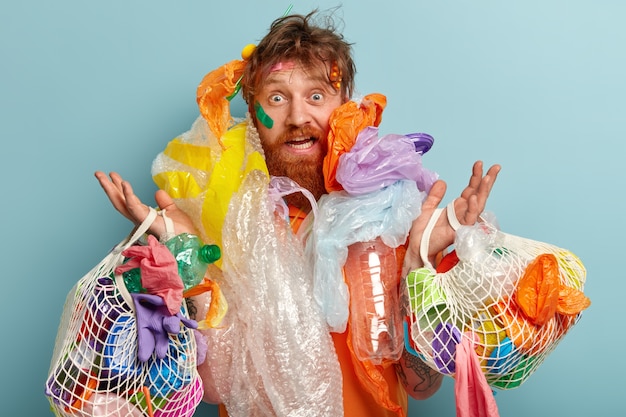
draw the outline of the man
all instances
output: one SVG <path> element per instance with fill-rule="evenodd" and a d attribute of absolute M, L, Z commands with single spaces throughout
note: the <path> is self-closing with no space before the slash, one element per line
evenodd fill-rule
<path fill-rule="evenodd" d="M 246 60 L 242 80 L 243 95 L 249 107 L 251 123 L 247 128 L 248 133 L 257 131 L 270 175 L 288 177 L 312 193 L 316 200 L 326 193 L 323 164 L 328 151 L 327 139 L 332 113 L 349 100 L 352 94 L 355 70 L 349 44 L 334 29 L 330 20 L 326 19 L 327 27 L 314 24 L 315 12 L 305 16 L 287 16 L 276 20 L 265 37 Z M 405 391 L 415 399 L 429 398 L 440 387 L 442 375 L 431 369 L 417 358 L 405 352 L 397 364 L 369 374 L 383 376 L 382 384 L 388 392 L 382 394 L 364 382 L 363 371 L 350 355 L 346 334 L 332 333 L 332 340 L 341 365 L 343 408 L 346 416 L 381 416 L 406 414 L 407 401 Z M 500 168 L 493 165 L 484 177 L 482 163 L 476 162 L 468 186 L 454 202 L 456 213 L 461 224 L 474 224 L 483 208 Z M 148 208 L 133 193 L 131 186 L 115 173 L 110 173 L 110 178 L 100 171 L 95 174 L 115 209 L 137 225 L 147 216 Z M 445 183 L 439 180 L 432 187 L 422 206 L 421 214 L 413 223 L 407 244 L 403 273 L 422 265 L 419 250 L 422 233 L 431 215 L 445 195 Z M 170 195 L 160 189 L 155 196 L 157 204 L 174 220 L 176 233 L 188 232 L 198 234 L 199 222 L 177 207 Z M 453 242 L 454 232 L 446 218 L 442 216 L 432 233 L 429 256 L 433 257 Z M 212 402 L 224 401 L 212 385 L 214 379 L 209 369 L 203 372 L 205 386 L 205 400 Z M 311 210 L 311 204 L 301 193 L 285 197 L 290 207 L 304 214 Z M 161 237 L 165 230 L 162 222 L 156 222 L 150 232 Z"/>

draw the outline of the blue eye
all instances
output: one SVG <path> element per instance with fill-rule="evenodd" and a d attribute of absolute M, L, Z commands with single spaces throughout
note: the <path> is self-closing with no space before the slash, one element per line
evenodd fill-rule
<path fill-rule="evenodd" d="M 312 95 L 311 98 L 313 101 L 321 101 L 323 98 L 322 94 L 318 93 L 316 93 Z"/>
<path fill-rule="evenodd" d="M 270 101 L 275 103 L 280 102 L 283 100 L 282 96 L 278 95 L 274 95 L 270 97 Z"/>

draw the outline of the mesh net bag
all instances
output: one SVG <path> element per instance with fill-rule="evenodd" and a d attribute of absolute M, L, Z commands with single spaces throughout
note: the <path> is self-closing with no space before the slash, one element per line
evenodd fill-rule
<path fill-rule="evenodd" d="M 196 344 L 193 330 L 181 325 L 178 334 L 168 334 L 167 347 L 162 358 L 155 352 L 145 361 L 138 359 L 137 317 L 131 296 L 127 290 L 121 275 L 114 273 L 115 268 L 124 261 L 123 251 L 135 243 L 146 231 L 156 216 L 156 211 L 152 210 L 147 219 L 133 234 L 119 244 L 95 267 L 80 280 L 76 284 L 68 294 L 61 319 L 45 390 L 54 414 L 58 416 L 139 416 L 163 417 L 170 416 L 192 416 L 203 395 L 202 384 L 196 369 Z M 180 313 L 182 318 L 187 316 L 184 301 Z"/>
<path fill-rule="evenodd" d="M 580 260 L 570 251 L 548 244 L 504 233 L 491 223 L 483 221 L 473 226 L 459 226 L 451 203 L 448 207 L 448 216 L 456 229 L 455 250 L 444 258 L 438 271 L 427 261 L 429 234 L 441 211 L 434 215 L 424 233 L 420 250 L 425 266 L 409 273 L 403 284 L 403 302 L 406 309 L 407 348 L 435 370 L 454 377 L 457 370 L 456 356 L 457 348 L 465 338 L 469 340 L 489 386 L 501 389 L 517 388 L 535 371 L 579 318 L 582 311 L 590 305 L 589 299 L 582 293 L 587 272 Z"/>

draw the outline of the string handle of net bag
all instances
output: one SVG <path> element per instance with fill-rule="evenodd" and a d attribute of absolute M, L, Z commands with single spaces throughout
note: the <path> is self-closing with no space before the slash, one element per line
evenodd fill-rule
<path fill-rule="evenodd" d="M 428 258 L 430 237 L 433 229 L 437 221 L 444 210 L 443 208 L 437 208 L 433 213 L 423 232 L 420 244 L 420 256 L 424 264 L 424 266 L 430 269 L 434 269 Z M 453 201 L 447 205 L 446 212 L 450 225 L 455 231 L 462 226 L 456 215 L 454 207 L 454 201 Z"/>

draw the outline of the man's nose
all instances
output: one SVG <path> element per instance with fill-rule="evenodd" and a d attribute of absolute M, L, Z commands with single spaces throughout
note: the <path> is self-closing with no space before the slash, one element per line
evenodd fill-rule
<path fill-rule="evenodd" d="M 301 127 L 307 124 L 311 123 L 312 119 L 311 113 L 306 102 L 299 100 L 292 100 L 290 104 L 289 113 L 287 119 L 287 124 L 292 126 Z"/>

